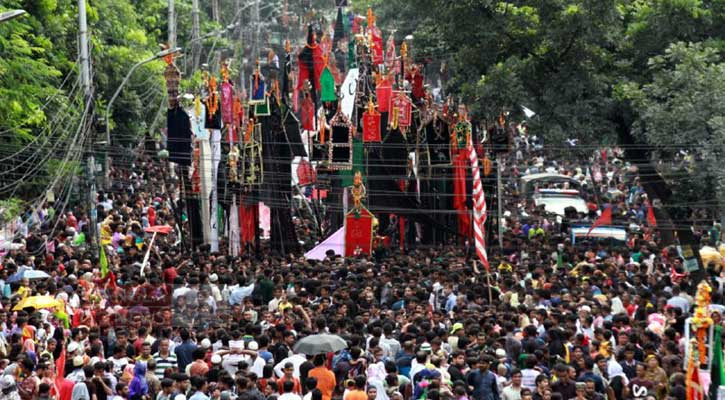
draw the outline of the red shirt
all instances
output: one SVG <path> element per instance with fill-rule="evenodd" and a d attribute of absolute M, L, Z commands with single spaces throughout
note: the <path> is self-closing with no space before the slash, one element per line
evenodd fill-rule
<path fill-rule="evenodd" d="M 175 267 L 172 266 L 163 270 L 162 276 L 164 280 L 164 282 L 169 283 L 173 283 L 174 279 L 178 276 L 178 274 L 175 268 Z"/>

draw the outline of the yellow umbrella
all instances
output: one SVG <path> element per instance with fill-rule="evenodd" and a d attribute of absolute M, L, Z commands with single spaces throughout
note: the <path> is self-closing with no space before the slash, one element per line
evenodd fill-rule
<path fill-rule="evenodd" d="M 57 300 L 51 296 L 32 296 L 24 299 L 19 302 L 13 309 L 14 311 L 18 311 L 23 309 L 27 307 L 32 307 L 36 309 L 54 308 L 62 305 L 60 301 Z"/>
<path fill-rule="evenodd" d="M 703 246 L 699 251 L 703 264 L 707 267 L 711 262 L 715 266 L 723 267 L 723 257 L 719 251 L 713 247 L 707 246 Z"/>

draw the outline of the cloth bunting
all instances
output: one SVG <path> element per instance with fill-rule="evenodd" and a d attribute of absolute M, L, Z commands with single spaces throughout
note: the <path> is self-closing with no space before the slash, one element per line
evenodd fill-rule
<path fill-rule="evenodd" d="M 399 74 L 399 65 L 396 61 L 396 48 L 394 38 L 394 34 L 391 33 L 387 42 L 386 47 L 385 56 L 385 60 L 386 70 L 395 74 Z"/>
<path fill-rule="evenodd" d="M 390 102 L 392 94 L 392 77 L 389 76 L 382 79 L 376 86 L 376 96 L 378 107 L 378 111 L 381 113 L 385 113 L 389 112 L 390 108 Z"/>
<path fill-rule="evenodd" d="M 696 363 L 694 355 L 695 347 L 693 344 L 690 349 L 689 358 L 687 363 L 686 382 L 686 400 L 705 400 L 704 391 L 701 384 L 699 369 Z"/>
<path fill-rule="evenodd" d="M 320 89 L 320 77 L 324 68 L 323 54 L 321 49 L 316 41 L 312 26 L 308 26 L 308 31 L 307 44 L 299 55 L 298 60 L 299 68 L 297 85 L 299 89 L 303 88 L 305 81 L 309 80 L 316 91 Z"/>
<path fill-rule="evenodd" d="M 657 221 L 655 216 L 654 209 L 648 201 L 647 206 L 647 222 L 650 227 L 657 227 Z"/>
<path fill-rule="evenodd" d="M 335 80 L 334 76 L 328 67 L 325 67 L 322 73 L 320 78 L 321 94 L 321 101 L 326 102 L 332 102 L 338 100 L 335 91 Z"/>
<path fill-rule="evenodd" d="M 241 240 L 242 244 L 254 244 L 256 236 L 256 224 L 258 220 L 258 206 L 256 202 L 249 205 L 244 204 L 242 200 L 242 203 L 239 207 L 239 214 L 241 234 Z"/>
<path fill-rule="evenodd" d="M 341 7 L 338 7 L 337 12 L 336 20 L 334 28 L 334 45 L 333 47 L 337 48 L 338 42 L 343 39 L 347 36 L 345 30 L 343 13 Z"/>
<path fill-rule="evenodd" d="M 315 130 L 314 124 L 315 114 L 315 108 L 314 104 L 312 100 L 308 94 L 306 94 L 304 99 L 302 100 L 300 108 L 300 122 L 303 130 L 307 131 L 311 131 Z"/>
<path fill-rule="evenodd" d="M 191 150 L 192 146 L 191 141 L 192 131 L 189 116 L 181 107 L 176 107 L 167 111 L 167 149 L 169 153 L 169 161 L 176 163 L 180 165 L 187 166 L 191 164 Z"/>
<path fill-rule="evenodd" d="M 373 47 L 372 52 L 373 64 L 378 65 L 383 64 L 384 60 L 384 47 L 382 33 L 380 29 L 376 25 L 372 24 L 373 25 L 368 26 L 368 31 L 372 38 Z"/>
<path fill-rule="evenodd" d="M 467 151 L 464 149 L 460 149 L 453 162 L 454 176 L 454 190 L 453 205 L 455 210 L 457 210 L 458 222 L 458 231 L 460 236 L 467 238 L 470 236 L 471 224 L 470 216 L 466 204 L 466 187 Z"/>
<path fill-rule="evenodd" d="M 221 89 L 222 106 L 221 113 L 221 117 L 224 124 L 229 124 L 233 123 L 234 117 L 233 113 L 234 109 L 234 103 L 233 88 L 230 82 L 222 82 Z"/>

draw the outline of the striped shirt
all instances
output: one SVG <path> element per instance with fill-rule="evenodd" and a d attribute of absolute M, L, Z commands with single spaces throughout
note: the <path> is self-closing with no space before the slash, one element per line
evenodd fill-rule
<path fill-rule="evenodd" d="M 178 366 L 177 361 L 177 356 L 173 353 L 170 352 L 167 357 L 161 357 L 158 352 L 153 355 L 156 365 L 154 373 L 159 380 L 163 379 L 165 369 Z"/>

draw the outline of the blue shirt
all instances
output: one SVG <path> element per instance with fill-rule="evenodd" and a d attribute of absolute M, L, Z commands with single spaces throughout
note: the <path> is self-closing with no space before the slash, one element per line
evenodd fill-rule
<path fill-rule="evenodd" d="M 209 400 L 210 398 L 202 392 L 201 391 L 197 391 L 188 399 L 191 400 Z"/>
<path fill-rule="evenodd" d="M 188 340 L 183 343 L 175 347 L 174 351 L 177 357 L 177 361 L 178 365 L 180 371 L 184 371 L 187 365 L 193 362 L 193 352 L 197 349 L 197 345 Z"/>
<path fill-rule="evenodd" d="M 445 308 L 446 312 L 451 312 L 456 305 L 457 300 L 457 296 L 455 294 L 451 293 L 447 298 L 445 305 Z"/>
<path fill-rule="evenodd" d="M 482 372 L 479 370 L 475 370 L 468 375 L 467 383 L 474 388 L 472 395 L 473 400 L 499 400 L 498 385 L 497 386 L 496 376 L 490 371 Z"/>

